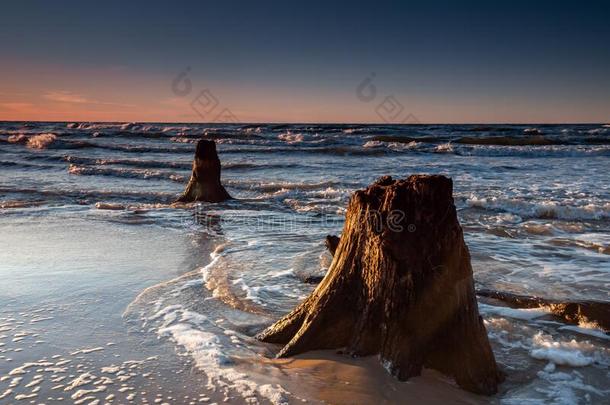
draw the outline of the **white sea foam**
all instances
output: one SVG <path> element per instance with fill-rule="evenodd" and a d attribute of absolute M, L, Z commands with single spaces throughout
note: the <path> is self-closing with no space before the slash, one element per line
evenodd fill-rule
<path fill-rule="evenodd" d="M 452 153 L 454 152 L 454 148 L 452 144 L 449 142 L 450 143 L 441 144 L 436 146 L 435 148 L 435 152 L 440 153 Z"/>
<path fill-rule="evenodd" d="M 217 335 L 197 329 L 186 323 L 179 323 L 173 325 L 164 327 L 159 329 L 158 334 L 163 337 L 172 337 L 175 342 L 185 348 L 191 355 L 195 361 L 196 365 L 203 370 L 207 370 L 221 366 L 232 364 L 232 359 L 224 354 L 224 349 Z M 173 317 L 167 316 L 165 321 L 173 322 Z"/>
<path fill-rule="evenodd" d="M 581 206 L 573 206 L 563 205 L 553 201 L 532 202 L 516 199 L 493 197 L 478 197 L 473 195 L 465 201 L 468 206 L 473 207 L 507 212 L 528 218 L 553 218 L 571 220 L 597 220 L 610 218 L 610 203 L 598 204 L 588 204 Z"/>
<path fill-rule="evenodd" d="M 44 133 L 39 135 L 31 136 L 28 140 L 26 146 L 33 149 L 45 149 L 55 141 L 57 140 L 57 135 L 50 133 Z"/>
<path fill-rule="evenodd" d="M 479 303 L 479 308 L 482 313 L 489 315 L 494 315 L 511 318 L 523 320 L 531 320 L 550 314 L 549 310 L 545 308 L 532 308 L 520 309 L 505 307 L 495 306 L 482 303 Z"/>
<path fill-rule="evenodd" d="M 412 150 L 420 148 L 422 146 L 422 142 L 412 141 L 408 143 L 396 142 L 392 142 L 388 144 L 388 147 L 393 150 L 398 151 Z"/>
<path fill-rule="evenodd" d="M 364 148 L 369 148 L 382 147 L 386 144 L 385 143 L 381 141 L 371 140 L 369 141 L 368 141 L 364 144 L 363 145 Z"/>
<path fill-rule="evenodd" d="M 97 202 L 95 205 L 96 209 L 105 210 L 124 210 L 127 208 L 124 204 L 113 203 Z"/>
<path fill-rule="evenodd" d="M 278 139 L 282 140 L 290 144 L 296 143 L 300 143 L 304 141 L 304 135 L 300 133 L 293 133 L 289 131 L 288 132 L 278 135 Z"/>
<path fill-rule="evenodd" d="M 7 140 L 10 143 L 25 143 L 27 142 L 29 138 L 26 135 L 22 134 L 12 134 L 14 135 L 10 135 Z"/>
<path fill-rule="evenodd" d="M 597 363 L 610 364 L 608 356 L 596 346 L 587 341 L 578 341 L 574 339 L 568 341 L 554 340 L 552 336 L 539 331 L 532 339 L 532 347 L 530 351 L 530 356 L 540 360 L 546 360 L 558 365 L 565 365 L 575 367 L 582 367 Z"/>
<path fill-rule="evenodd" d="M 208 388 L 215 390 L 220 388 L 228 396 L 230 391 L 237 392 L 247 403 L 258 404 L 260 398 L 274 404 L 283 405 L 288 403 L 288 392 L 279 385 L 260 384 L 250 379 L 248 375 L 236 369 L 234 360 L 227 354 L 234 345 L 240 341 L 235 331 L 213 332 L 206 330 L 206 326 L 214 328 L 213 323 L 204 315 L 187 310 L 180 306 L 173 306 L 161 310 L 163 321 L 157 332 L 160 337 L 167 337 L 186 350 L 193 360 L 196 367 L 203 371 L 208 378 Z M 149 319 L 159 319 L 159 312 Z M 223 341 L 223 335 L 229 338 Z"/>
<path fill-rule="evenodd" d="M 604 134 L 608 132 L 608 128 L 604 126 L 605 127 L 593 129 L 586 131 L 589 134 L 597 135 L 598 134 Z"/>
<path fill-rule="evenodd" d="M 125 123 L 120 126 L 120 129 L 125 131 L 130 130 L 134 130 L 140 127 L 135 123 L 131 122 L 132 123 Z"/>
<path fill-rule="evenodd" d="M 143 169 L 136 169 L 118 168 L 102 166 L 79 166 L 71 163 L 67 171 L 71 174 L 76 175 L 98 175 L 146 179 L 154 179 L 169 180 L 182 183 L 186 181 L 186 177 L 182 175 L 159 170 Z"/>

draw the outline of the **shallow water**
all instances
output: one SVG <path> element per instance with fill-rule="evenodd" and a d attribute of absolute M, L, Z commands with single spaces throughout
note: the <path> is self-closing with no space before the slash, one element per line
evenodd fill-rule
<path fill-rule="evenodd" d="M 115 394 L 115 401 L 150 401 L 187 403 L 207 397 L 210 401 L 251 402 L 340 401 L 335 394 L 322 399 L 318 392 L 340 392 L 308 367 L 301 371 L 307 384 L 298 384 L 282 364 L 267 360 L 278 348 L 256 342 L 251 336 L 296 305 L 313 289 L 301 279 L 313 274 L 323 274 L 331 259 L 323 245 L 324 235 L 340 233 L 349 194 L 385 174 L 403 178 L 412 173 L 441 173 L 453 178 L 455 202 L 471 253 L 477 286 L 553 298 L 610 299 L 610 186 L 607 175 L 610 161 L 610 127 L 600 125 L 526 126 L 488 126 L 238 125 L 3 123 L 0 127 L 0 273 L 4 287 L 0 294 L 0 377 L 0 402 L 18 398 L 49 402 L 74 395 L 79 389 L 54 388 L 88 372 L 98 379 L 79 388 L 107 387 L 99 392 L 81 393 L 91 401 Z M 609 336 L 592 325 L 566 326 L 542 311 L 508 310 L 485 302 L 480 305 L 498 362 L 509 376 L 496 397 L 487 399 L 464 395 L 463 402 L 546 403 L 601 403 L 609 396 Z M 188 180 L 194 144 L 202 136 L 217 140 L 226 188 L 238 200 L 171 209 L 168 205 Z M 12 371 L 29 362 L 54 363 L 28 367 L 14 388 Z M 357 398 L 393 402 L 383 391 L 370 391 Z M 124 382 L 115 374 L 132 366 L 131 360 L 143 361 Z M 390 380 L 391 390 L 401 392 L 407 385 Z M 449 393 L 456 392 L 451 383 L 438 380 Z M 102 372 L 103 367 L 123 367 L 114 373 Z M 113 384 L 98 381 L 104 376 L 113 379 Z M 40 382 L 26 387 L 37 374 Z"/>

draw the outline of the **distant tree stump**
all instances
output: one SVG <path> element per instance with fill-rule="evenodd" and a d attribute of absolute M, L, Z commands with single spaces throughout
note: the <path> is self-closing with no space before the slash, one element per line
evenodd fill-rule
<path fill-rule="evenodd" d="M 490 395 L 495 393 L 503 375 L 498 369 L 476 301 L 470 257 L 457 217 L 452 195 L 452 180 L 442 176 L 414 175 L 402 181 L 384 177 L 364 190 L 356 191 L 349 202 L 345 225 L 340 240 L 328 238 L 330 247 L 338 242 L 332 263 L 327 274 L 314 292 L 290 313 L 257 336 L 260 340 L 284 345 L 277 357 L 287 357 L 311 350 L 344 348 L 347 353 L 359 356 L 378 354 L 385 368 L 401 380 L 420 375 L 423 366 L 435 369 L 454 378 L 459 386 L 473 392 Z"/>
<path fill-rule="evenodd" d="M 221 202 L 232 198 L 222 185 L 220 180 L 221 170 L 221 166 L 216 149 L 216 145 L 214 141 L 208 140 L 199 140 L 197 144 L 196 151 L 193 163 L 192 174 L 184 192 L 175 202 L 192 202 L 196 201 L 215 202 Z"/>
<path fill-rule="evenodd" d="M 326 247 L 329 251 L 333 257 L 338 246 L 340 239 L 338 236 L 332 235 L 327 235 L 325 241 L 325 245 Z"/>

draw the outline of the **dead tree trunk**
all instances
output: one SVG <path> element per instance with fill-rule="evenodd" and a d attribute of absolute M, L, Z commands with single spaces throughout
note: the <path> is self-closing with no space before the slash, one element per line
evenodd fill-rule
<path fill-rule="evenodd" d="M 383 366 L 402 381 L 419 374 L 424 366 L 436 369 L 453 377 L 460 386 L 475 393 L 494 394 L 501 379 L 477 305 L 469 253 L 457 217 L 452 195 L 452 180 L 442 176 L 414 175 L 405 180 L 393 180 L 389 177 L 382 178 L 366 189 L 355 192 L 350 201 L 344 228 L 329 271 L 313 293 L 291 312 L 259 335 L 259 340 L 285 345 L 277 357 L 292 356 L 309 350 L 344 348 L 348 354 L 361 356 L 379 354 Z"/>
<path fill-rule="evenodd" d="M 477 295 L 498 300 L 507 303 L 509 306 L 519 308 L 536 308 L 543 307 L 548 309 L 552 314 L 561 318 L 567 322 L 577 324 L 584 322 L 591 322 L 595 323 L 606 331 L 610 331 L 610 302 L 591 300 L 571 300 L 573 301 L 547 299 L 534 296 L 527 296 L 492 290 L 481 289 L 477 291 Z"/>
<path fill-rule="evenodd" d="M 587 323 L 594 323 L 607 332 L 610 331 L 610 302 L 594 300 L 564 300 L 550 299 L 534 296 L 520 295 L 501 291 L 486 289 L 477 289 L 475 292 L 477 296 L 488 298 L 504 302 L 509 306 L 513 308 L 546 308 L 554 315 L 562 319 L 566 322 L 574 324 Z M 339 236 L 331 235 L 327 235 L 325 244 L 331 255 L 334 256 L 336 248 L 340 240 Z M 303 281 L 312 284 L 317 284 L 322 281 L 323 276 L 312 275 L 305 278 Z"/>
<path fill-rule="evenodd" d="M 222 185 L 220 180 L 221 168 L 220 161 L 217 154 L 215 142 L 210 140 L 199 140 L 197 144 L 195 156 L 193 163 L 192 174 L 184 192 L 177 200 L 177 202 L 191 202 L 195 201 L 218 202 L 224 201 L 231 198 L 231 197 Z"/>
<path fill-rule="evenodd" d="M 332 235 L 328 235 L 326 236 L 325 245 L 326 247 L 329 251 L 333 257 L 338 246 L 340 239 L 338 236 Z"/>

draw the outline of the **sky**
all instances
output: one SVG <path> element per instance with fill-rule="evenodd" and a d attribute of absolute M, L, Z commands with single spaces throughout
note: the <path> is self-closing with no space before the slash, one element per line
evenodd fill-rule
<path fill-rule="evenodd" d="M 349 1 L 263 1 L 119 1 L 21 1 L 3 3 L 0 15 L 0 120 L 197 122 L 470 123 L 607 123 L 610 119 L 610 5 L 606 2 L 526 1 Z"/>

